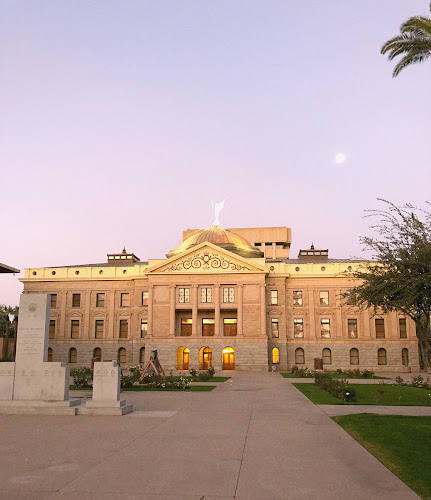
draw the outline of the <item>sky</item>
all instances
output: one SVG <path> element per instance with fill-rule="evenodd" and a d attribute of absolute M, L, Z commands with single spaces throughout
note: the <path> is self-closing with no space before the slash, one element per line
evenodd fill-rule
<path fill-rule="evenodd" d="M 393 64 L 379 53 L 382 43 L 399 33 L 399 25 L 412 15 L 429 15 L 428 0 L 325 0 L 147 1 L 143 0 L 0 0 L 0 207 L 1 213 L 0 262 L 19 268 L 106 262 L 106 255 L 127 248 L 143 260 L 161 258 L 180 241 L 183 229 L 210 227 L 214 219 L 211 202 L 226 201 L 220 216 L 220 227 L 291 226 L 292 232 L 291 257 L 314 242 L 316 247 L 328 248 L 331 258 L 364 256 L 359 238 L 372 232 L 363 211 L 382 206 L 377 198 L 423 206 L 430 198 L 430 152 L 429 97 L 431 63 L 412 66 L 393 79 Z M 15 275 L 0 275 L 0 304 L 17 305 L 22 286 Z M 337 165 L 336 154 L 345 154 L 345 161 Z"/>

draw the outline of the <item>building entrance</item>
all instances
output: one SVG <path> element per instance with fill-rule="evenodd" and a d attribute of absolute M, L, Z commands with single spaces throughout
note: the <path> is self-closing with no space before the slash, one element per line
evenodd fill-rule
<path fill-rule="evenodd" d="M 235 353 L 233 348 L 229 347 L 223 349 L 223 354 L 222 352 L 223 360 L 223 370 L 235 370 Z"/>

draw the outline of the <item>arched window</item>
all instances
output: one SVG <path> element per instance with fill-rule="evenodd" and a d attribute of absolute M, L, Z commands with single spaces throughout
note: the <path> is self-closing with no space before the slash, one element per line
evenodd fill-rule
<path fill-rule="evenodd" d="M 69 351 L 68 362 L 71 363 L 76 363 L 77 361 L 77 349 L 75 348 L 71 348 Z"/>
<path fill-rule="evenodd" d="M 305 363 L 305 358 L 304 349 L 300 348 L 297 348 L 295 351 L 295 363 L 296 365 Z"/>
<path fill-rule="evenodd" d="M 184 346 L 181 346 L 177 348 L 176 355 L 176 369 L 180 371 L 189 369 L 189 364 L 190 352 L 188 348 Z"/>
<path fill-rule="evenodd" d="M 402 362 L 403 366 L 408 366 L 409 364 L 409 355 L 408 350 L 407 348 L 403 348 L 402 351 Z"/>
<path fill-rule="evenodd" d="M 212 367 L 212 349 L 208 347 L 202 347 L 199 351 L 199 369 L 202 370 L 207 370 Z"/>
<path fill-rule="evenodd" d="M 229 347 L 225 347 L 222 351 L 222 369 L 225 370 L 234 370 L 235 368 L 235 353 L 233 348 Z"/>
<path fill-rule="evenodd" d="M 386 351 L 384 348 L 379 348 L 378 351 L 377 355 L 378 357 L 378 365 L 385 365 L 387 364 L 387 360 Z"/>
<path fill-rule="evenodd" d="M 121 363 L 126 363 L 127 356 L 126 349 L 122 347 L 123 348 L 119 348 L 118 353 L 118 362 Z"/>
<path fill-rule="evenodd" d="M 322 351 L 322 357 L 323 365 L 331 365 L 332 363 L 332 357 L 331 350 L 328 348 L 324 348 Z"/>
<path fill-rule="evenodd" d="M 350 351 L 350 365 L 359 365 L 359 352 L 357 348 L 352 348 Z"/>
<path fill-rule="evenodd" d="M 52 362 L 53 358 L 53 352 L 52 348 L 48 348 L 48 353 L 47 360 L 48 362 Z"/>
<path fill-rule="evenodd" d="M 272 363 L 275 364 L 279 364 L 280 360 L 280 356 L 279 349 L 275 347 L 272 350 Z"/>
<path fill-rule="evenodd" d="M 98 362 L 102 361 L 102 353 L 101 348 L 95 348 L 93 351 L 93 357 L 94 361 Z"/>
<path fill-rule="evenodd" d="M 142 347 L 140 350 L 139 362 L 142 363 L 146 362 L 145 361 L 145 347 Z"/>

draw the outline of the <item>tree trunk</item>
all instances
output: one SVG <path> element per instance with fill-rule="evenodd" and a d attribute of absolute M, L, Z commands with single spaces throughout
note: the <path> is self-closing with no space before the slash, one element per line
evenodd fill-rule
<path fill-rule="evenodd" d="M 428 320 L 425 325 L 420 322 L 416 322 L 416 329 L 418 341 L 419 361 L 421 370 L 426 370 L 431 367 L 431 336 L 429 330 L 429 325 Z"/>

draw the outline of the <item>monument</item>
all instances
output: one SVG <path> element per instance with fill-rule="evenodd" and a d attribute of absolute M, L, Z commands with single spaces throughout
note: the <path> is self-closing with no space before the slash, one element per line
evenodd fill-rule
<path fill-rule="evenodd" d="M 15 414 L 21 413 L 52 414 L 76 415 L 76 406 L 80 404 L 80 399 L 69 400 L 69 369 L 64 362 L 47 362 L 50 308 L 49 296 L 45 294 L 22 294 L 20 298 L 19 321 L 17 340 L 16 358 L 15 362 L 0 363 L 0 413 Z"/>

